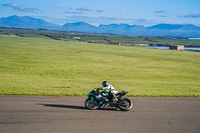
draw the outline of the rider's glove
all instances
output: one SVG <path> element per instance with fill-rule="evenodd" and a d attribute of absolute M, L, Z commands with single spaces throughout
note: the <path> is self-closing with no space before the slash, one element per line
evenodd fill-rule
<path fill-rule="evenodd" d="M 97 90 L 104 90 L 101 88 L 97 88 Z"/>

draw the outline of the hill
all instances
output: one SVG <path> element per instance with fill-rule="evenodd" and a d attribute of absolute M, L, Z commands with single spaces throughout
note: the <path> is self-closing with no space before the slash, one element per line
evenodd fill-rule
<path fill-rule="evenodd" d="M 145 44 L 146 46 L 150 45 L 151 46 L 162 46 L 179 45 L 183 45 L 187 47 L 191 47 L 200 46 L 200 40 L 191 40 L 187 37 L 171 36 L 135 36 L 127 35 L 107 34 L 101 34 L 87 33 L 72 31 L 74 32 L 64 31 L 47 30 L 43 29 L 32 29 L 12 28 L 1 28 L 0 26 L 0 36 L 15 36 L 24 37 L 41 38 L 58 40 L 69 41 L 76 41 L 92 43 L 108 44 L 123 45 L 127 45 L 132 46 L 136 45 Z M 80 39 L 74 39 L 78 37 Z"/>
<path fill-rule="evenodd" d="M 15 16 L 11 16 L 6 18 L 1 18 L 0 21 L 0 27 L 10 27 L 21 28 L 38 29 L 40 28 L 52 30 L 60 30 L 63 28 L 60 26 L 55 24 L 49 23 L 41 19 L 34 18 L 27 16 L 22 17 L 14 15 Z"/>
<path fill-rule="evenodd" d="M 24 28 L 37 29 L 39 28 L 51 30 L 72 31 L 76 31 L 90 33 L 108 33 L 112 34 L 129 35 L 133 35 L 160 36 L 177 36 L 196 37 L 200 37 L 200 27 L 195 26 L 190 24 L 162 24 L 154 25 L 149 27 L 145 27 L 141 25 L 137 25 L 119 24 L 102 25 L 102 24 L 97 27 L 84 22 L 68 23 L 64 24 L 66 25 L 60 26 L 55 24 L 49 23 L 41 19 L 38 19 L 26 16 L 22 17 L 18 16 L 11 16 L 9 17 L 0 19 L 0 27 L 7 27 Z"/>
<path fill-rule="evenodd" d="M 69 31 L 73 31 L 84 32 L 93 33 L 97 33 L 98 32 L 98 28 L 92 25 L 88 24 L 84 22 L 78 22 L 74 23 L 68 23 L 64 25 L 63 24 L 64 30 Z"/>

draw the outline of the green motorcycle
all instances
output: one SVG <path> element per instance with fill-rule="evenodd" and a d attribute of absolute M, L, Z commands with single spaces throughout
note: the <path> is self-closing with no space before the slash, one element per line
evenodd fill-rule
<path fill-rule="evenodd" d="M 120 92 L 116 94 L 117 98 L 117 101 L 112 101 L 111 99 L 113 98 L 109 95 L 110 91 L 111 90 L 104 90 L 100 92 L 98 89 L 95 88 L 91 90 L 87 95 L 88 97 L 85 101 L 85 107 L 88 109 L 113 109 L 117 110 L 118 108 L 122 111 L 129 111 L 133 106 L 133 104 L 131 100 L 127 98 L 124 98 L 122 97 L 128 93 L 127 89 L 126 91 L 124 91 Z"/>

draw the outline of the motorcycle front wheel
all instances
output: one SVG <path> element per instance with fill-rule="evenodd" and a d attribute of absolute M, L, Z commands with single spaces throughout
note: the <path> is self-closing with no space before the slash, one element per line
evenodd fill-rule
<path fill-rule="evenodd" d="M 96 99 L 95 98 L 93 99 L 89 98 L 85 100 L 85 107 L 88 109 L 97 109 L 98 105 L 98 103 Z"/>
<path fill-rule="evenodd" d="M 120 110 L 123 111 L 129 111 L 133 106 L 133 105 L 132 101 L 127 98 L 123 98 L 119 103 L 119 105 L 118 105 Z"/>

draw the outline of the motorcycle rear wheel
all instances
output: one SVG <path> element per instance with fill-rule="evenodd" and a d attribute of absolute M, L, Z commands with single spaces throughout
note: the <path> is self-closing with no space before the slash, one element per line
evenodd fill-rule
<path fill-rule="evenodd" d="M 123 98 L 120 102 L 119 105 L 119 109 L 122 111 L 129 111 L 133 106 L 133 105 L 132 101 L 127 98 Z"/>
<path fill-rule="evenodd" d="M 85 107 L 88 109 L 97 109 L 98 105 L 98 103 L 96 99 L 93 99 L 89 98 L 85 100 Z"/>

